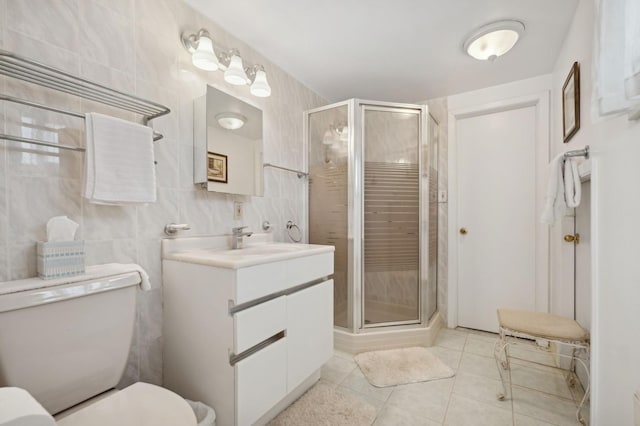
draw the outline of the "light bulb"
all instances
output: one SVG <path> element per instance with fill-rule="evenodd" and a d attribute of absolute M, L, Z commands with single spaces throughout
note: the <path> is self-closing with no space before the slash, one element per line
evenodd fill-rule
<path fill-rule="evenodd" d="M 267 81 L 266 72 L 262 69 L 257 69 L 254 80 L 250 88 L 250 93 L 255 96 L 260 97 L 269 97 L 271 94 L 271 89 Z"/>
<path fill-rule="evenodd" d="M 192 53 L 192 61 L 193 65 L 201 69 L 209 71 L 216 71 L 220 67 L 216 56 L 214 52 L 212 40 L 207 36 L 201 35 L 198 41 L 197 49 Z"/>
<path fill-rule="evenodd" d="M 247 84 L 248 79 L 243 67 L 242 58 L 240 57 L 238 52 L 234 49 L 231 54 L 231 59 L 228 67 L 224 74 L 225 81 L 231 84 L 236 85 L 243 85 Z"/>

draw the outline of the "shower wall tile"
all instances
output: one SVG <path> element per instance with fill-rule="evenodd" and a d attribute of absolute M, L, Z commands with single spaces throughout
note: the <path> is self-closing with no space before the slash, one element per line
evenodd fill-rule
<path fill-rule="evenodd" d="M 438 227 L 438 255 L 437 278 L 438 283 L 437 292 L 437 306 L 446 324 L 448 309 L 448 234 L 448 207 L 447 203 L 440 203 L 438 217 L 439 222 Z"/>
<path fill-rule="evenodd" d="M 135 93 L 135 80 L 131 70 L 120 70 L 80 57 L 79 68 L 79 75 L 85 78 L 126 93 Z M 91 110 L 87 108 L 83 108 L 83 110 Z"/>
<path fill-rule="evenodd" d="M 9 280 L 15 280 L 37 276 L 36 260 L 36 248 L 35 244 L 21 244 L 9 243 L 6 254 L 9 265 Z"/>
<path fill-rule="evenodd" d="M 81 19 L 79 12 L 79 0 L 52 0 L 45 2 L 36 1 L 35 5 L 33 1 L 8 1 L 7 6 L 7 25 L 10 29 L 29 36 L 38 40 L 45 40 L 49 43 L 78 53 L 82 47 L 80 43 L 80 35 L 78 30 Z"/>
<path fill-rule="evenodd" d="M 0 246 L 0 282 L 9 280 L 10 278 L 9 267 L 7 247 L 4 244 Z"/>
<path fill-rule="evenodd" d="M 178 202 L 178 191 L 172 189 L 156 188 L 157 199 L 156 203 L 145 204 L 137 207 L 137 220 L 138 238 L 161 238 L 165 236 L 164 231 L 165 224 L 176 222 L 179 215 Z"/>
<path fill-rule="evenodd" d="M 103 6 L 121 15 L 126 18 L 130 18 L 134 16 L 133 0 L 90 0 L 97 5 Z"/>
<path fill-rule="evenodd" d="M 153 290 L 147 294 L 139 291 L 137 321 L 127 366 L 121 385 L 143 380 L 160 384 L 162 380 L 162 308 L 160 244 L 165 224 L 172 222 L 188 222 L 193 228 L 181 235 L 227 235 L 233 226 L 248 225 L 254 231 L 260 231 L 263 220 L 274 223 L 273 234 L 275 241 L 289 241 L 285 228 L 286 220 L 293 220 L 305 229 L 307 220 L 303 217 L 305 183 L 293 175 L 280 171 L 265 171 L 265 197 L 242 197 L 204 191 L 193 183 L 193 99 L 206 94 L 206 85 L 211 84 L 264 109 L 264 160 L 295 169 L 301 168 L 303 155 L 302 111 L 326 104 L 324 100 L 232 35 L 179 0 L 0 0 L 0 45 L 6 49 L 125 92 L 165 104 L 171 108 L 171 113 L 150 122 L 151 126 L 164 134 L 164 138 L 155 144 L 158 200 L 155 204 L 121 207 L 94 205 L 82 200 L 81 195 L 84 154 L 44 149 L 28 145 L 0 142 L 0 281 L 36 276 L 35 242 L 45 238 L 45 223 L 51 216 L 66 215 L 80 224 L 79 236 L 85 239 L 87 265 L 113 262 L 141 264 L 148 272 Z M 236 87 L 225 83 L 221 72 L 207 72 L 194 68 L 180 41 L 182 30 L 196 31 L 206 27 L 221 45 L 239 48 L 246 61 L 265 65 L 273 91 L 271 98 L 259 99 L 250 95 L 248 87 Z M 0 102 L 0 129 L 23 135 L 42 127 L 61 143 L 84 146 L 84 123 L 80 120 Z M 96 111 L 140 123 L 140 116 L 97 103 L 18 81 L 2 78 L 0 83 L 3 93 L 80 112 Z M 244 202 L 245 218 L 237 222 L 233 217 L 233 200 Z"/>
<path fill-rule="evenodd" d="M 156 183 L 158 188 L 172 188 L 177 189 L 179 186 L 179 170 L 180 162 L 175 160 L 179 159 L 178 145 L 175 141 L 168 138 L 163 138 L 161 141 L 154 144 L 154 152 L 156 164 Z"/>
<path fill-rule="evenodd" d="M 82 21 L 79 27 L 79 47 L 83 55 L 83 59 L 95 62 L 121 71 L 132 72 L 135 63 L 134 38 L 134 28 L 131 24 L 130 18 L 118 13 L 112 9 L 92 0 L 81 0 L 79 4 L 79 16 Z"/>
<path fill-rule="evenodd" d="M 4 48 L 5 32 L 5 31 L 7 24 L 6 18 L 7 16 L 7 0 L 0 0 L 0 47 Z"/>
<path fill-rule="evenodd" d="M 80 193 L 80 181 L 71 179 L 21 176 L 10 176 L 8 180 L 9 192 L 8 200 L 9 204 L 9 241 L 14 244 L 24 244 L 47 240 L 45 225 L 49 217 L 65 215 L 78 223 L 82 224 Z"/>
<path fill-rule="evenodd" d="M 82 198 L 83 218 L 83 230 L 84 238 L 88 240 L 104 240 L 128 238 L 136 237 L 136 206 L 112 206 L 98 205 L 90 203 L 86 200 Z"/>
<path fill-rule="evenodd" d="M 136 239 L 128 238 L 126 239 L 96 240 L 85 240 L 85 261 L 86 265 L 92 265 L 110 263 L 135 263 L 137 259 L 136 252 Z"/>
<path fill-rule="evenodd" d="M 194 183 L 194 162 L 193 147 L 190 145 L 178 144 L 178 167 L 179 177 L 178 188 L 182 190 L 195 190 L 200 186 L 195 184 Z"/>

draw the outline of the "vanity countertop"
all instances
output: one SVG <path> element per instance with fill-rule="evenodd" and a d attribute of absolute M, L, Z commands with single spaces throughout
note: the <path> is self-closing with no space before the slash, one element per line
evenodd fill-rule
<path fill-rule="evenodd" d="M 238 269 L 268 263 L 332 252 L 336 249 L 332 246 L 324 245 L 281 243 L 270 242 L 250 245 L 240 249 L 210 248 L 198 248 L 190 250 L 167 253 L 163 256 L 165 260 L 171 260 L 229 269 Z"/>

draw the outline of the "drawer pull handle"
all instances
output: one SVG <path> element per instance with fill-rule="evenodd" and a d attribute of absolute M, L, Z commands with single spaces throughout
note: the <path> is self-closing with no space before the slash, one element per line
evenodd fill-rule
<path fill-rule="evenodd" d="M 286 330 L 283 330 L 278 333 L 270 337 L 248 349 L 238 354 L 231 353 L 229 357 L 229 362 L 231 366 L 232 366 L 270 345 L 280 340 L 286 336 Z"/>

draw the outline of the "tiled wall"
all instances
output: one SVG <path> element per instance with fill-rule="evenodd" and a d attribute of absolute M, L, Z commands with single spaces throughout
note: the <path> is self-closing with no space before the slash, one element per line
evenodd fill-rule
<path fill-rule="evenodd" d="M 86 240 L 87 264 L 115 262 L 137 262 L 148 270 L 154 290 L 138 295 L 138 321 L 124 382 L 139 380 L 160 383 L 162 379 L 162 307 L 160 246 L 164 224 L 171 222 L 187 222 L 193 229 L 182 235 L 223 234 L 241 222 L 257 231 L 264 219 L 275 225 L 275 240 L 285 241 L 284 225 L 289 218 L 303 225 L 305 183 L 294 175 L 272 169 L 265 170 L 265 197 L 237 197 L 203 191 L 192 184 L 192 100 L 205 93 L 205 83 L 218 86 L 261 107 L 264 112 L 264 161 L 299 169 L 303 163 L 302 111 L 323 105 L 324 100 L 206 18 L 177 0 L 0 0 L 0 47 L 26 56 L 118 89 L 168 105 L 173 112 L 151 124 L 166 137 L 156 145 L 158 203 L 142 206 L 110 207 L 89 204 L 80 197 L 84 154 L 0 141 L 0 281 L 36 276 L 35 241 L 45 239 L 44 223 L 51 216 L 66 215 L 81 224 L 79 237 Z M 265 65 L 273 93 L 268 99 L 252 98 L 247 87 L 238 88 L 224 83 L 221 72 L 205 72 L 194 68 L 180 42 L 180 34 L 184 29 L 193 32 L 206 27 L 220 45 L 239 48 L 246 61 Z M 0 104 L 0 125 L 3 132 L 49 139 L 72 145 L 83 145 L 82 120 L 62 117 L 13 104 Z M 69 109 L 84 111 L 96 110 L 121 117 L 134 118 L 117 110 L 3 78 L 0 85 L 3 92 Z M 244 201 L 244 221 L 233 221 L 233 200 Z"/>

